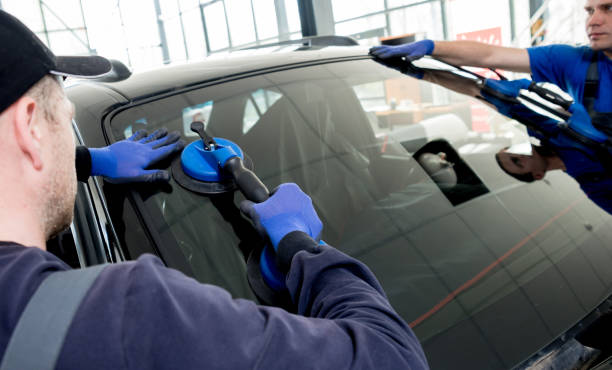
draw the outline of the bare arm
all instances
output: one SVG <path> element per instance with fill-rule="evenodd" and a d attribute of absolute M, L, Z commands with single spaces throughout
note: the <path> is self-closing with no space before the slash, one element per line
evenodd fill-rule
<path fill-rule="evenodd" d="M 498 68 L 516 72 L 531 73 L 529 57 L 526 49 L 514 48 L 495 46 L 473 41 L 435 41 L 435 46 L 432 55 L 437 58 L 449 63 L 457 65 L 468 66 L 492 68 Z"/>

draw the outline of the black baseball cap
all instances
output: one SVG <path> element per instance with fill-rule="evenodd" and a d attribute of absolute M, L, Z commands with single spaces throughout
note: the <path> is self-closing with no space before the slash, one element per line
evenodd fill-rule
<path fill-rule="evenodd" d="M 4 11 L 0 10 L 0 113 L 21 97 L 30 88 L 48 74 L 58 75 L 66 77 L 95 78 L 108 73 L 111 69 L 111 63 L 105 58 L 98 56 L 55 56 L 32 31 L 16 18 Z"/>

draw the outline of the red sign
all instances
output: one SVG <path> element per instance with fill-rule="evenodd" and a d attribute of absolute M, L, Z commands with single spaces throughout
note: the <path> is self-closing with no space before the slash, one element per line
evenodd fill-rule
<path fill-rule="evenodd" d="M 501 27 L 487 29 L 458 34 L 456 40 L 464 40 L 475 41 L 497 46 L 501 46 L 501 39 L 502 35 L 501 31 Z M 489 124 L 490 119 L 488 110 L 482 104 L 471 102 L 472 124 L 472 130 L 476 132 L 490 132 L 491 128 Z M 497 75 L 491 70 L 480 68 L 472 71 L 486 78 L 493 78 L 497 79 Z"/>
<path fill-rule="evenodd" d="M 461 33 L 457 35 L 457 40 L 464 40 L 475 41 L 493 45 L 501 46 L 501 38 L 502 34 L 501 31 L 501 27 L 497 27 L 488 29 L 470 32 L 465 33 Z"/>

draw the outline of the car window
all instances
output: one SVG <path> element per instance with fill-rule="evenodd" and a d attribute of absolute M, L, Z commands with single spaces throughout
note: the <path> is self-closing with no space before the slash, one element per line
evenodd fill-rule
<path fill-rule="evenodd" d="M 368 264 L 381 282 L 393 306 L 413 328 L 423 343 L 433 368 L 509 368 L 526 359 L 577 322 L 612 292 L 612 238 L 609 213 L 585 193 L 576 179 L 562 170 L 549 171 L 543 180 L 526 183 L 509 176 L 499 167 L 495 154 L 504 148 L 530 147 L 537 142 L 518 122 L 505 118 L 478 101 L 429 82 L 408 77 L 370 60 L 355 60 L 279 71 L 192 90 L 131 107 L 113 116 L 109 129 L 114 141 L 127 137 L 136 126 L 152 131 L 160 126 L 179 131 L 188 142 L 197 139 L 186 129 L 194 116 L 205 121 L 207 133 L 236 142 L 244 151 L 255 172 L 271 190 L 282 182 L 296 182 L 311 198 L 324 225 L 323 240 Z M 244 252 L 255 240 L 251 225 L 240 215 L 237 206 L 243 197 L 237 193 L 218 198 L 193 194 L 172 181 L 168 189 L 143 198 L 143 211 L 155 221 L 147 226 L 175 242 L 166 248 L 177 248 L 198 280 L 223 286 L 236 297 L 253 298 L 245 278 Z"/>

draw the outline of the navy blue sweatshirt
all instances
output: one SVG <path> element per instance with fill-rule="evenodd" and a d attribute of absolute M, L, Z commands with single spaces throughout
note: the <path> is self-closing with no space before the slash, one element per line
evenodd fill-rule
<path fill-rule="evenodd" d="M 175 270 L 165 267 L 157 257 L 145 254 L 135 261 L 109 265 L 96 280 L 76 313 L 58 361 L 57 369 L 335 369 L 422 369 L 428 367 L 421 347 L 413 332 L 391 307 L 380 285 L 366 266 L 329 246 L 319 246 L 305 234 L 293 232 L 291 249 L 300 251 L 292 253 L 286 283 L 300 315 L 295 315 L 274 307 L 259 306 L 249 300 L 233 299 L 224 289 L 200 283 Z M 51 254 L 36 248 L 0 242 L 0 361 L 18 320 L 29 299 L 46 276 L 54 271 L 70 269 L 67 265 Z"/>

